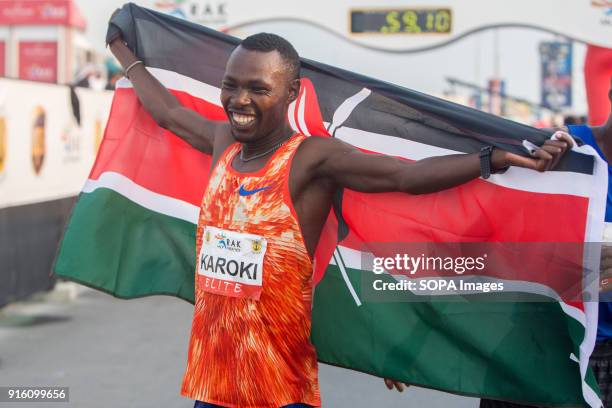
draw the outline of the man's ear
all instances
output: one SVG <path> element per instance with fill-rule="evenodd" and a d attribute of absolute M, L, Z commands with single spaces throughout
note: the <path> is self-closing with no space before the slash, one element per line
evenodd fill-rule
<path fill-rule="evenodd" d="M 292 80 L 289 84 L 289 103 L 290 103 L 296 100 L 299 94 L 301 83 L 299 78 Z"/>

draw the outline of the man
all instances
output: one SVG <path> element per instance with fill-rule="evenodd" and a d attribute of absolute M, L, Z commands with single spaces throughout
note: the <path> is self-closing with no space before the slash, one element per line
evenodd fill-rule
<path fill-rule="evenodd" d="M 212 169 L 209 184 L 203 198 L 197 234 L 196 298 L 187 368 L 182 387 L 182 394 L 197 400 L 196 406 L 242 406 L 275 407 L 303 404 L 310 406 L 320 406 L 316 353 L 310 341 L 312 289 L 312 258 L 336 190 L 343 187 L 370 193 L 393 191 L 421 194 L 447 189 L 512 165 L 543 171 L 555 166 L 572 142 L 568 135 L 561 134 L 558 140 L 549 140 L 530 159 L 497 149 L 486 148 L 480 153 L 431 158 L 412 163 L 381 155 L 366 154 L 338 139 L 295 135 L 286 121 L 288 105 L 297 98 L 300 86 L 298 54 L 287 41 L 275 35 L 262 33 L 246 38 L 229 57 L 221 86 L 221 101 L 229 122 L 211 122 L 185 107 L 150 74 L 118 37 L 111 41 L 111 50 L 125 69 L 143 106 L 159 124 L 204 153 L 212 155 Z M 401 384 L 386 380 L 387 386 L 401 388 Z"/>

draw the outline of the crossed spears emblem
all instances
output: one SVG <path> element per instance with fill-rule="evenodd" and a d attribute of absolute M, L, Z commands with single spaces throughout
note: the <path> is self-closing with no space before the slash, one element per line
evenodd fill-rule
<path fill-rule="evenodd" d="M 329 134 L 334 137 L 335 133 L 346 121 L 357 106 L 371 94 L 371 90 L 363 87 L 359 92 L 343 101 L 334 112 L 331 123 L 326 128 Z M 299 99 L 291 104 L 289 112 L 295 112 L 297 109 L 297 115 L 288 115 L 290 118 L 295 117 L 299 118 L 297 124 L 291 120 L 290 121 L 294 130 L 303 132 L 310 136 L 305 120 L 304 109 L 306 104 L 307 88 L 304 88 L 303 93 Z M 363 305 L 355 290 L 348 276 L 345 262 L 337 245 L 333 254 L 333 259 L 338 267 L 349 292 L 353 298 L 358 307 Z"/>

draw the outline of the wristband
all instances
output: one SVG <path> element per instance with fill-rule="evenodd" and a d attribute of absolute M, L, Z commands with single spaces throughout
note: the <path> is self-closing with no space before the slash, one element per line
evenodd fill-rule
<path fill-rule="evenodd" d="M 491 158 L 493 147 L 491 146 L 486 146 L 481 149 L 479 155 L 480 163 L 480 167 L 481 177 L 484 179 L 488 179 L 491 174 Z"/>

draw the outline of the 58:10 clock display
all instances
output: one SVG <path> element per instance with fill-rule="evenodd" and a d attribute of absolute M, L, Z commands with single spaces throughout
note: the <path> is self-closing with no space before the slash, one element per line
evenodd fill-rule
<path fill-rule="evenodd" d="M 389 9 L 383 10 L 379 9 L 369 10 L 351 10 L 350 15 L 350 26 L 351 33 L 372 33 L 395 34 L 405 33 L 410 34 L 437 33 L 450 33 L 452 25 L 452 14 L 451 10 L 447 8 L 425 9 Z"/>

